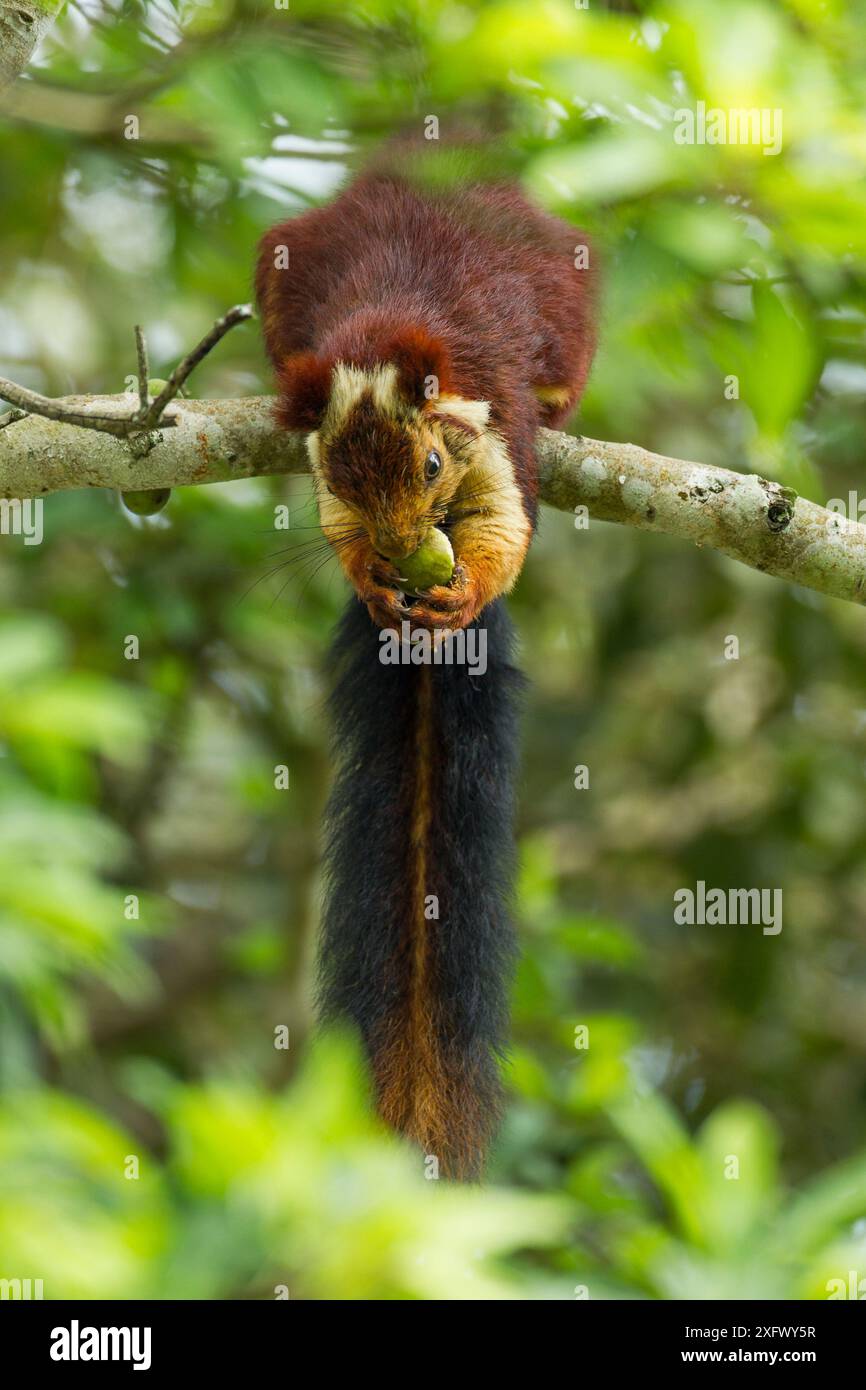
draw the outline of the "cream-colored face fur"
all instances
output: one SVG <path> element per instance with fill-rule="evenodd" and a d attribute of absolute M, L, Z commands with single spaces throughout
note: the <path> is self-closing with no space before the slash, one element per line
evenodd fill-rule
<path fill-rule="evenodd" d="M 330 401 L 321 428 L 307 438 L 323 530 L 338 550 L 347 536 L 367 536 L 374 550 L 390 558 L 413 553 L 431 526 L 446 525 L 451 533 L 457 562 L 471 562 L 468 552 L 480 543 L 487 565 L 498 571 L 500 591 L 512 586 L 532 533 L 504 440 L 489 425 L 490 408 L 487 402 L 443 395 L 422 409 L 410 404 L 398 393 L 396 368 L 388 363 L 369 372 L 340 364 L 335 370 Z M 424 477 L 425 460 L 432 449 L 442 458 L 442 470 L 432 482 Z"/>

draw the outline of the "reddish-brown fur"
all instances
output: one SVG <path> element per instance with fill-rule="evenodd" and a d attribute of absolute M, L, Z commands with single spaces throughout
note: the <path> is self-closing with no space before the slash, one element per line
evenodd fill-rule
<path fill-rule="evenodd" d="M 539 424 L 556 427 L 567 418 L 584 387 L 595 347 L 593 275 L 589 269 L 575 269 L 575 250 L 587 243 L 585 235 L 529 204 L 515 185 L 479 184 L 435 193 L 421 191 L 400 175 L 380 171 L 360 177 L 328 206 L 304 213 L 271 229 L 261 243 L 256 282 L 267 347 L 284 391 L 281 419 L 288 426 L 311 429 L 311 402 L 322 404 L 327 373 L 337 360 L 365 367 L 394 359 L 415 383 L 430 371 L 441 376 L 440 391 L 491 403 L 491 422 L 506 440 L 529 515 L 534 520 L 538 487 L 532 439 Z M 534 393 L 541 387 L 567 388 L 563 402 L 544 406 Z M 279 247 L 286 247 L 288 268 L 274 269 Z M 369 487 L 377 487 L 376 470 L 370 470 Z M 293 363 L 298 353 L 314 354 Z"/>

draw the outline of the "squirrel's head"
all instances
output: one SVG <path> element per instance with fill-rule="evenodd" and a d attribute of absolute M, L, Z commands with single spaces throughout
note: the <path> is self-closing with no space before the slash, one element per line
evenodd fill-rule
<path fill-rule="evenodd" d="M 289 356 L 279 371 L 280 397 L 279 420 L 287 428 L 309 431 L 308 443 L 323 527 L 335 540 L 353 528 L 366 530 L 375 549 L 390 560 L 399 560 L 415 551 L 429 528 L 447 519 L 449 505 L 472 463 L 478 443 L 487 427 L 487 403 L 462 399 L 452 392 L 450 358 L 442 342 L 422 330 L 406 327 L 376 341 L 367 336 L 362 349 L 345 357 L 304 353 Z"/>

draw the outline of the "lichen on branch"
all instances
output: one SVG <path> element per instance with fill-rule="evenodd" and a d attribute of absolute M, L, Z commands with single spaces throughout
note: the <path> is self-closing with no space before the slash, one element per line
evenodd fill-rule
<path fill-rule="evenodd" d="M 0 0 L 0 90 L 12 83 L 27 67 L 38 44 L 51 27 L 63 6 L 64 0 Z"/>

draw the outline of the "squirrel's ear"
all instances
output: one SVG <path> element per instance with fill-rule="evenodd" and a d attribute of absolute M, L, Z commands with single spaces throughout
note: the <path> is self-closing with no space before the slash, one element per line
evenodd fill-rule
<path fill-rule="evenodd" d="M 421 328 L 406 328 L 397 333 L 388 346 L 384 357 L 397 366 L 399 392 L 416 405 L 434 404 L 439 396 L 450 389 L 450 356 L 446 345 L 439 339 Z"/>
<path fill-rule="evenodd" d="M 277 411 L 278 421 L 287 429 L 312 431 L 319 430 L 330 398 L 333 362 L 310 352 L 301 352 L 286 357 L 277 372 L 280 396 Z"/>

